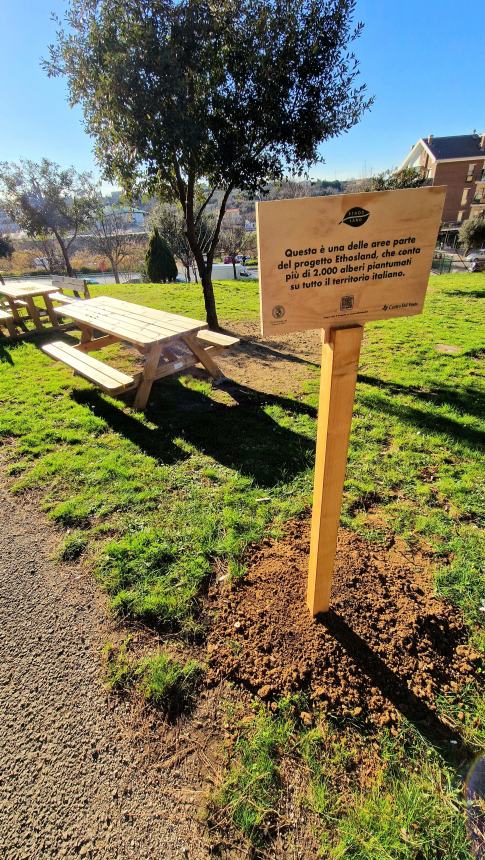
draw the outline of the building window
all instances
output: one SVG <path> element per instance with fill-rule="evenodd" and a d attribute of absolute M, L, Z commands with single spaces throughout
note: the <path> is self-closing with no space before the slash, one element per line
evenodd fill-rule
<path fill-rule="evenodd" d="M 473 176 L 475 165 L 476 164 L 469 164 L 468 168 L 468 172 L 466 181 L 469 182 L 473 181 Z"/>
<path fill-rule="evenodd" d="M 468 193 L 469 189 L 467 188 L 466 187 L 463 191 L 462 195 L 461 204 L 462 206 L 466 206 L 468 201 Z"/>
<path fill-rule="evenodd" d="M 458 213 L 457 220 L 459 222 L 461 222 L 463 219 L 464 214 L 464 210 L 460 210 Z"/>

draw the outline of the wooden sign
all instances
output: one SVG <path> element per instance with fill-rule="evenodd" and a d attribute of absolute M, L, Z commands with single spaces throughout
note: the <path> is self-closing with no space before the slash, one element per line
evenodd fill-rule
<path fill-rule="evenodd" d="M 443 186 L 425 188 L 263 202 L 257 204 L 261 313 L 263 334 L 270 335 L 356 323 L 362 325 L 367 321 L 416 314 L 422 311 L 446 190 Z"/>
<path fill-rule="evenodd" d="M 357 374 L 364 323 L 372 320 L 416 314 L 422 312 L 446 191 L 442 186 L 394 191 L 264 202 L 257 205 L 262 331 L 265 336 L 317 328 L 324 329 L 307 599 L 312 616 L 327 611 L 329 607 Z"/>

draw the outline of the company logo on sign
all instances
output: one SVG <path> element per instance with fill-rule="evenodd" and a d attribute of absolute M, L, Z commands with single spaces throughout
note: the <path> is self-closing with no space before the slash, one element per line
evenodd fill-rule
<path fill-rule="evenodd" d="M 273 315 L 274 319 L 278 320 L 282 319 L 285 315 L 285 308 L 281 305 L 277 305 L 273 308 L 272 313 L 272 317 Z"/>
<path fill-rule="evenodd" d="M 353 207 L 347 211 L 344 217 L 340 223 L 344 223 L 352 227 L 359 227 L 366 223 L 370 215 L 368 211 L 361 207 Z"/>

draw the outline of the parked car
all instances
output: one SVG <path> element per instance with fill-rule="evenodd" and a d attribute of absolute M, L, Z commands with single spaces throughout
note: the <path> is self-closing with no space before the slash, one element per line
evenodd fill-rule
<path fill-rule="evenodd" d="M 485 247 L 470 253 L 466 256 L 466 260 L 471 262 L 477 259 L 483 259 L 485 262 Z"/>

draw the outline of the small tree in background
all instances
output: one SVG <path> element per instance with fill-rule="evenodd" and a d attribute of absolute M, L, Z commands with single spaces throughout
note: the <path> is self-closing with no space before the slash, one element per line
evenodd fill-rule
<path fill-rule="evenodd" d="M 370 178 L 369 183 L 369 187 L 365 188 L 366 191 L 378 191 L 393 190 L 409 188 L 418 188 L 424 185 L 427 180 L 421 171 L 412 167 L 408 167 L 401 170 L 392 171 L 388 170 Z"/>
<path fill-rule="evenodd" d="M 226 217 L 223 222 L 220 234 L 219 245 L 219 250 L 230 258 L 233 266 L 234 277 L 235 281 L 237 278 L 236 261 L 236 257 L 240 252 L 244 250 L 245 232 L 244 225 L 239 222 L 234 218 Z"/>
<path fill-rule="evenodd" d="M 485 217 L 479 215 L 479 217 L 465 221 L 460 228 L 459 233 L 459 243 L 463 248 L 466 255 L 472 250 L 485 246 Z"/>
<path fill-rule="evenodd" d="M 115 211 L 107 211 L 101 199 L 92 226 L 92 237 L 91 244 L 94 251 L 107 257 L 111 264 L 116 283 L 120 283 L 119 270 L 121 264 L 128 255 L 131 248 L 131 240 L 127 233 L 125 224 L 122 215 Z"/>
<path fill-rule="evenodd" d="M 174 256 L 167 242 L 161 237 L 157 228 L 154 228 L 148 247 L 145 260 L 146 270 L 149 281 L 155 283 L 166 283 L 176 281 L 178 272 Z"/>
<path fill-rule="evenodd" d="M 47 236 L 55 239 L 59 246 L 67 273 L 72 278 L 74 274 L 70 261 L 70 249 L 80 230 L 90 225 L 97 203 L 97 193 L 90 173 L 78 173 L 73 167 L 66 169 L 45 158 L 39 164 L 29 160 L 23 160 L 18 163 L 0 163 L 0 206 L 30 237 L 34 238 Z"/>
<path fill-rule="evenodd" d="M 10 259 L 14 251 L 14 246 L 9 237 L 0 235 L 0 259 Z M 4 284 L 4 280 L 0 272 L 0 283 Z"/>
<path fill-rule="evenodd" d="M 191 281 L 191 271 L 193 271 L 197 280 L 197 269 L 195 259 L 186 234 L 185 219 L 181 207 L 177 205 L 157 202 L 151 210 L 149 220 L 153 228 L 157 227 L 160 235 L 167 243 L 172 250 L 176 258 L 180 261 L 184 268 L 187 281 Z M 197 240 L 203 250 L 204 255 L 209 250 L 213 227 L 210 219 L 204 215 L 200 219 L 197 226 Z"/>

